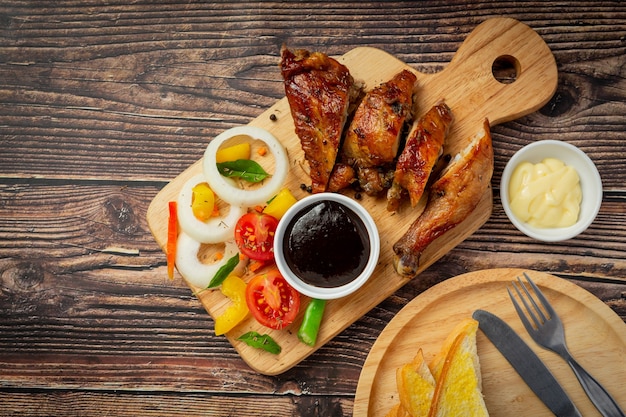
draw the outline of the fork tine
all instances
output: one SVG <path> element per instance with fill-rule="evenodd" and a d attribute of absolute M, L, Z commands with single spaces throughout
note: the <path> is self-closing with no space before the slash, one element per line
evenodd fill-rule
<path fill-rule="evenodd" d="M 538 287 L 531 279 L 525 271 L 523 274 L 526 279 L 533 289 L 536 295 L 541 302 L 544 308 L 550 317 L 551 318 L 555 318 L 556 314 L 554 310 L 542 292 Z M 544 317 L 542 312 L 542 317 L 545 322 L 547 320 L 545 316 Z M 536 304 L 534 305 L 538 308 Z"/>
<path fill-rule="evenodd" d="M 507 291 L 511 299 L 515 309 L 517 313 L 525 328 L 527 329 L 528 333 L 532 335 L 536 330 L 526 316 L 526 315 L 520 305 L 515 298 L 511 291 L 507 286 Z M 519 295 L 519 291 L 515 288 L 515 284 L 513 281 L 513 286 Z"/>
<path fill-rule="evenodd" d="M 539 327 L 539 325 L 545 323 L 547 319 L 543 312 L 528 289 L 528 288 L 518 276 L 517 279 L 525 294 L 534 308 L 533 312 L 534 311 L 540 316 L 540 322 L 536 318 L 536 323 Z M 529 305 L 525 303 L 528 310 L 533 314 Z M 538 289 L 536 286 L 532 288 Z M 545 300 L 545 298 L 542 299 Z"/>
<path fill-rule="evenodd" d="M 534 327 L 538 329 L 542 323 L 537 317 L 534 310 L 530 304 L 528 303 L 527 298 L 530 298 L 531 302 L 533 302 L 532 298 L 524 285 L 518 277 L 518 282 L 513 281 L 512 284 L 519 298 L 524 306 L 526 311 L 524 314 L 526 316 L 530 316 L 534 323 Z M 520 290 L 520 286 L 523 292 Z"/>

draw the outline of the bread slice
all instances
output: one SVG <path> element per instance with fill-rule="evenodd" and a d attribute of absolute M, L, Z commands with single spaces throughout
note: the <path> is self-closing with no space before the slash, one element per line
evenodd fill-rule
<path fill-rule="evenodd" d="M 439 362 L 440 372 L 433 396 L 432 403 L 428 417 L 438 417 L 465 416 L 480 417 L 489 415 L 482 395 L 482 381 L 476 343 L 476 334 L 478 327 L 478 321 L 471 319 L 465 319 L 454 331 L 460 330 L 453 339 L 452 343 L 448 347 L 445 342 L 442 351 L 448 350 L 444 360 Z"/>
<path fill-rule="evenodd" d="M 438 353 L 427 366 L 421 348 L 412 361 L 396 369 L 396 380 L 400 401 L 389 410 L 385 417 L 466 417 L 476 417 L 489 416 L 482 395 L 482 383 L 479 360 L 477 353 L 476 338 L 478 322 L 470 317 L 459 323 L 448 335 Z"/>
<path fill-rule="evenodd" d="M 444 341 L 440 350 L 432 359 L 429 364 L 429 366 L 435 379 L 440 380 L 442 370 L 446 358 L 455 341 L 460 334 L 468 331 L 474 324 L 474 320 L 471 318 L 467 318 L 458 323 L 448 335 Z"/>
<path fill-rule="evenodd" d="M 407 411 L 410 416 L 426 416 L 430 408 L 435 389 L 436 381 L 424 359 L 423 352 L 419 349 L 413 361 L 397 369 L 396 376 L 396 381 L 399 394 L 400 402 L 402 408 Z"/>

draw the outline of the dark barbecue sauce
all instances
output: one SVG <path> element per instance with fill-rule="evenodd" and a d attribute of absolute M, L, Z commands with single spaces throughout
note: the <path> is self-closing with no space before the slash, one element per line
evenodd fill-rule
<path fill-rule="evenodd" d="M 368 261 L 370 249 L 368 232 L 364 224 L 352 210 L 340 203 L 333 201 L 323 201 L 303 208 L 294 218 L 286 229 L 286 237 L 283 244 L 286 261 L 292 270 L 304 281 L 311 285 L 328 288 L 342 286 L 357 278 L 364 269 Z"/>

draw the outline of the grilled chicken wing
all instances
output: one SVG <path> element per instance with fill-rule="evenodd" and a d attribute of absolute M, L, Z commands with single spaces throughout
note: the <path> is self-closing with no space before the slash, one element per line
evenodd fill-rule
<path fill-rule="evenodd" d="M 349 105 L 358 98 L 360 91 L 347 67 L 322 53 L 303 50 L 291 51 L 284 46 L 281 51 L 281 59 L 280 66 L 286 94 L 294 121 L 296 134 L 300 139 L 305 158 L 309 164 L 312 183 L 312 192 L 316 193 L 326 191 L 331 172 L 335 164 L 342 135 L 348 116 Z"/>
<path fill-rule="evenodd" d="M 417 274 L 420 256 L 424 249 L 434 240 L 466 219 L 478 204 L 490 184 L 493 171 L 493 151 L 489 123 L 485 120 L 483 128 L 473 137 L 470 144 L 450 162 L 442 174 L 430 188 L 429 198 L 423 213 L 416 219 L 405 234 L 393 245 L 394 255 L 394 267 L 401 276 L 412 277 Z"/>
<path fill-rule="evenodd" d="M 413 73 L 407 70 L 403 70 L 391 79 L 368 92 L 360 103 L 348 128 L 342 148 L 342 160 L 356 168 L 360 185 L 367 194 L 372 195 L 377 194 L 385 189 L 384 169 L 393 170 L 390 166 L 396 158 L 403 128 L 406 120 L 412 115 L 413 99 L 416 77 Z"/>
<path fill-rule="evenodd" d="M 350 186 L 356 179 L 356 175 L 355 171 L 353 167 L 344 163 L 338 162 L 335 166 L 331 174 L 327 189 L 327 191 L 332 192 L 337 192 Z"/>
<path fill-rule="evenodd" d="M 397 161 L 393 182 L 387 194 L 387 210 L 396 211 L 400 203 L 404 190 L 408 191 L 412 208 L 416 206 L 422 196 L 429 178 L 438 159 L 442 154 L 444 142 L 453 119 L 452 111 L 444 102 L 440 102 L 432 108 L 423 116 L 414 122 L 407 138 L 406 144 Z"/>

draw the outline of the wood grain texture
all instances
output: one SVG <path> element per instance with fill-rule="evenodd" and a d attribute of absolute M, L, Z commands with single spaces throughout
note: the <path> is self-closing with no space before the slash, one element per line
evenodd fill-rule
<path fill-rule="evenodd" d="M 8 0 L 0 4 L 0 334 L 0 415 L 29 415 L 246 415 L 261 407 L 261 416 L 296 415 L 350 416 L 361 366 L 379 333 L 402 307 L 429 287 L 461 273 L 494 267 L 532 268 L 561 276 L 592 292 L 626 320 L 626 188 L 626 119 L 626 4 L 618 1 L 523 2 L 411 1 L 379 2 L 182 2 L 71 0 L 58 1 Z M 469 238 L 289 372 L 275 377 L 258 375 L 244 363 L 225 338 L 212 336 L 212 321 L 181 279 L 167 281 L 163 254 L 150 234 L 144 218 L 150 201 L 170 181 L 197 160 L 211 137 L 230 127 L 251 122 L 284 95 L 277 64 L 281 44 L 319 50 L 338 56 L 360 46 L 379 47 L 420 72 L 431 75 L 444 69 L 468 34 L 481 22 L 494 15 L 515 18 L 533 28 L 546 42 L 555 56 L 560 79 L 555 97 L 539 111 L 493 128 L 495 159 L 493 212 L 488 222 Z M 535 140 L 557 138 L 581 147 L 596 162 L 603 180 L 604 199 L 600 214 L 587 233 L 565 243 L 539 244 L 516 232 L 503 213 L 498 196 L 500 175 L 508 158 L 520 147 Z M 140 251 L 138 255 L 103 252 L 110 247 Z"/>

